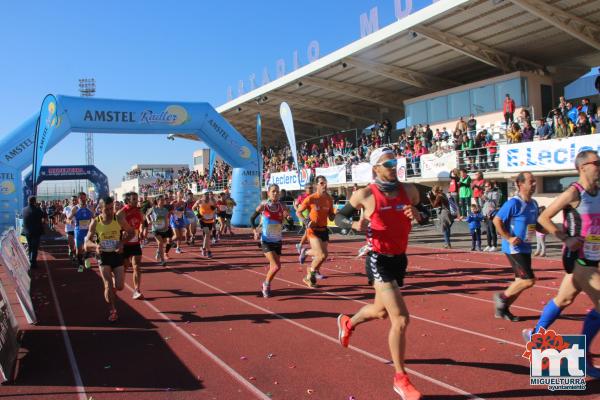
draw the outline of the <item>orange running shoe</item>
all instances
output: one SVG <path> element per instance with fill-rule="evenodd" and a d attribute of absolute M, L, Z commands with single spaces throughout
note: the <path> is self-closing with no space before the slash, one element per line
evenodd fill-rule
<path fill-rule="evenodd" d="M 403 400 L 418 400 L 422 399 L 422 395 L 412 384 L 406 374 L 400 375 L 396 374 L 394 381 L 394 391 L 400 395 Z"/>
<path fill-rule="evenodd" d="M 352 334 L 352 330 L 348 329 L 347 323 L 350 319 L 350 317 L 341 313 L 337 318 L 338 330 L 339 333 L 338 336 L 340 344 L 344 347 L 348 347 L 351 334 Z"/>

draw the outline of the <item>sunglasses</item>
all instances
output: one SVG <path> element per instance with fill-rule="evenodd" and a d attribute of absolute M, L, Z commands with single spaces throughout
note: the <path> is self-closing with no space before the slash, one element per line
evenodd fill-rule
<path fill-rule="evenodd" d="M 383 166 L 384 168 L 391 169 L 396 167 L 398 162 L 397 159 L 390 159 L 380 163 L 375 164 L 378 166 Z"/>
<path fill-rule="evenodd" d="M 585 165 L 592 164 L 596 166 L 596 167 L 600 167 L 600 158 L 599 160 L 591 161 L 592 162 L 587 162 L 581 165 Z"/>
<path fill-rule="evenodd" d="M 324 181 L 321 181 L 316 184 L 321 185 L 325 185 L 328 183 Z"/>

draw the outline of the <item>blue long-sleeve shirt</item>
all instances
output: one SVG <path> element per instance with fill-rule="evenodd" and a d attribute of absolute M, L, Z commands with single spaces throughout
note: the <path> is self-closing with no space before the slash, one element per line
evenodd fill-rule
<path fill-rule="evenodd" d="M 480 229 L 481 227 L 481 221 L 483 220 L 483 216 L 480 212 L 474 213 L 470 212 L 472 213 L 469 213 L 466 220 L 469 224 L 469 228 L 472 232 L 476 229 Z"/>

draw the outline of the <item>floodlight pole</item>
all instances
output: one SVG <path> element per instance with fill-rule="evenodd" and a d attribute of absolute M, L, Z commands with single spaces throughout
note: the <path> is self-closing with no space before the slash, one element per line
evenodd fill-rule
<path fill-rule="evenodd" d="M 79 89 L 81 97 L 94 97 L 96 90 L 95 78 L 85 78 L 83 79 L 79 79 Z M 86 133 L 85 135 L 86 165 L 94 165 L 94 142 L 93 133 Z"/>

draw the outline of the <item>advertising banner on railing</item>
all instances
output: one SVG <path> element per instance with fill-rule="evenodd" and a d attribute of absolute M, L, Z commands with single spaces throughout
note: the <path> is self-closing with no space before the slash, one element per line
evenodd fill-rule
<path fill-rule="evenodd" d="M 328 184 L 335 184 L 346 183 L 346 165 L 338 165 L 340 166 L 335 166 L 327 168 L 316 168 L 315 171 L 316 176 L 322 175 L 326 177 Z"/>
<path fill-rule="evenodd" d="M 579 136 L 562 139 L 557 139 L 511 144 L 499 146 L 499 171 L 504 172 L 539 171 L 570 170 L 574 170 L 574 164 L 576 155 L 583 150 L 593 150 L 600 151 L 600 135 L 596 134 Z"/>
<path fill-rule="evenodd" d="M 368 163 L 361 163 L 357 165 L 352 165 L 352 182 L 360 184 L 369 183 L 373 181 L 373 177 L 372 166 Z"/>
<path fill-rule="evenodd" d="M 397 170 L 397 175 L 398 181 L 402 182 L 407 180 L 407 162 L 405 157 L 400 157 L 399 159 L 398 157 Z"/>
<path fill-rule="evenodd" d="M 305 184 L 310 183 L 311 179 L 311 169 L 302 169 L 299 175 L 296 170 L 276 173 L 272 173 L 269 178 L 265 185 L 266 189 L 271 184 L 277 184 L 280 189 L 291 190 L 304 190 Z"/>
<path fill-rule="evenodd" d="M 421 177 L 426 178 L 448 178 L 451 170 L 457 167 L 457 157 L 456 152 L 452 151 L 441 155 L 429 154 L 422 155 L 420 159 Z"/>
<path fill-rule="evenodd" d="M 373 182 L 373 167 L 368 163 L 361 163 L 357 165 L 352 165 L 352 183 L 364 184 Z M 406 168 L 406 158 L 402 157 L 398 158 L 397 171 L 397 177 L 399 181 L 406 181 L 407 177 Z"/>
<path fill-rule="evenodd" d="M 29 269 L 29 261 L 24 249 L 17 237 L 14 229 L 10 229 L 4 233 L 0 239 L 0 262 L 4 267 L 12 282 L 19 301 L 27 319 L 30 324 L 36 324 L 36 318 L 30 294 L 30 287 L 31 281 L 28 273 Z"/>
<path fill-rule="evenodd" d="M 9 300 L 0 280 L 0 384 L 11 378 L 14 364 L 18 351 L 18 346 L 17 335 L 18 327 L 17 322 L 11 308 Z"/>

